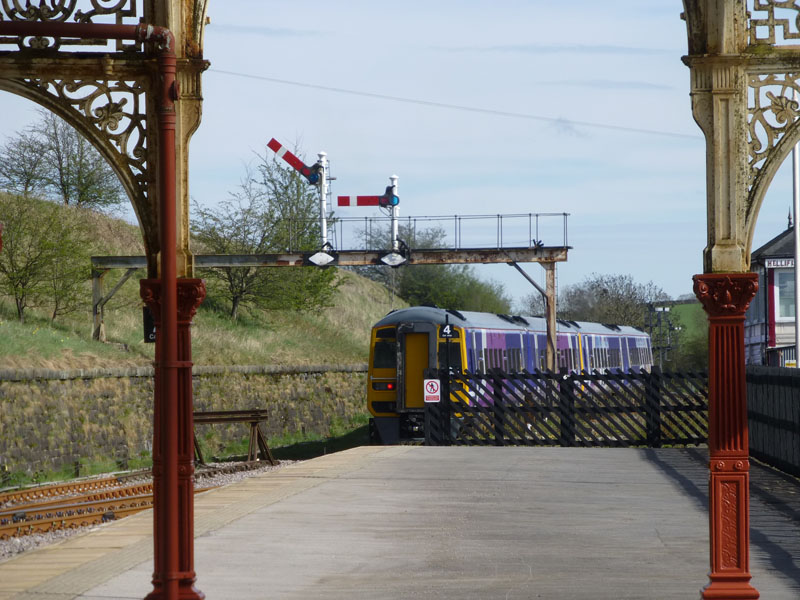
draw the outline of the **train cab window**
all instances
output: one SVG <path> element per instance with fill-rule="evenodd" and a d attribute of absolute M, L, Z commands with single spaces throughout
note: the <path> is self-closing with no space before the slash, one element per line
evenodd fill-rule
<path fill-rule="evenodd" d="M 452 343 L 440 342 L 438 346 L 438 359 L 440 368 L 447 368 L 448 347 L 449 345 L 449 366 L 454 369 L 462 369 L 461 359 L 460 344 Z"/>
<path fill-rule="evenodd" d="M 385 368 L 396 369 L 396 361 L 397 357 L 395 340 L 377 340 L 374 347 L 373 368 Z"/>

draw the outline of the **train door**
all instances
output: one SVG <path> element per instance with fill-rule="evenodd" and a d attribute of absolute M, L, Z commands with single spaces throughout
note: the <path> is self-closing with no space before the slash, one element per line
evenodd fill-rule
<path fill-rule="evenodd" d="M 398 397 L 398 410 L 422 410 L 424 406 L 423 393 L 424 371 L 436 366 L 435 344 L 436 340 L 436 326 L 428 323 L 411 323 L 398 326 L 399 347 L 401 355 L 398 366 L 401 371 L 398 375 L 399 390 Z"/>
<path fill-rule="evenodd" d="M 575 367 L 579 371 L 585 371 L 590 372 L 592 368 L 591 365 L 591 350 L 593 345 L 591 338 L 592 336 L 585 334 L 577 333 L 576 335 L 578 344 L 579 354 L 579 364 Z"/>
<path fill-rule="evenodd" d="M 429 333 L 410 333 L 405 335 L 405 353 L 404 376 L 403 380 L 405 395 L 405 408 L 423 408 L 423 389 L 424 371 L 428 366 L 428 359 Z"/>

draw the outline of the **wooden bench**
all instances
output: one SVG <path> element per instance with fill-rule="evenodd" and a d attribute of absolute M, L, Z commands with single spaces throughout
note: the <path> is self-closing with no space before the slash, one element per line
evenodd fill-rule
<path fill-rule="evenodd" d="M 272 465 L 279 464 L 272 455 L 258 423 L 268 420 L 268 411 L 263 409 L 248 410 L 193 412 L 194 425 L 203 424 L 234 423 L 238 422 L 250 424 L 250 436 L 248 452 L 248 461 L 255 461 L 260 453 L 261 460 L 266 460 Z M 196 432 L 194 435 L 194 448 L 196 461 L 200 463 L 205 462 L 197 440 Z"/>

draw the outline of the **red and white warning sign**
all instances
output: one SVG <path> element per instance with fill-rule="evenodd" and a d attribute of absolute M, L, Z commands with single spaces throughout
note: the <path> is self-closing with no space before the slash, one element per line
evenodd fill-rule
<path fill-rule="evenodd" d="M 440 402 L 441 398 L 440 389 L 440 381 L 437 379 L 424 379 L 424 402 L 431 403 Z"/>

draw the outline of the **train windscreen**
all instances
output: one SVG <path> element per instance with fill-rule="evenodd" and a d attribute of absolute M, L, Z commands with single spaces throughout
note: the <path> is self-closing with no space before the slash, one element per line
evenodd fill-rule
<path fill-rule="evenodd" d="M 438 346 L 438 359 L 440 368 L 446 368 L 448 365 L 447 360 L 448 356 L 447 349 L 449 346 L 449 367 L 455 369 L 462 369 L 461 358 L 461 349 L 460 344 L 454 343 L 440 342 Z"/>
<path fill-rule="evenodd" d="M 397 356 L 396 349 L 396 343 L 393 341 L 377 340 L 374 347 L 373 368 L 396 368 L 396 360 Z"/>

